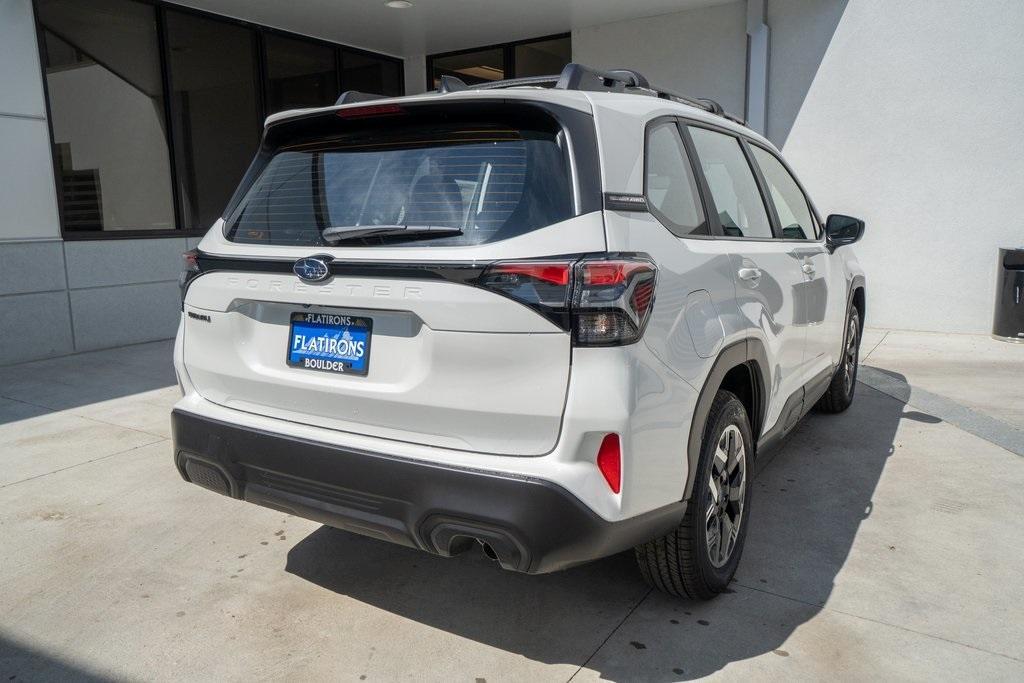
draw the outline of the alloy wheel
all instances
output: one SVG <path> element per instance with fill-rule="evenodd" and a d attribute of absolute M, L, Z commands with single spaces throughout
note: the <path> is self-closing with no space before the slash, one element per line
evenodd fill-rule
<path fill-rule="evenodd" d="M 856 369 L 857 357 L 857 336 L 859 331 L 856 318 L 851 316 L 848 324 L 847 337 L 847 341 L 843 359 L 843 376 L 844 382 L 843 386 L 847 394 L 851 391 L 853 384 Z"/>
<path fill-rule="evenodd" d="M 727 563 L 734 550 L 743 518 L 746 482 L 746 457 L 743 436 L 737 425 L 729 424 L 724 429 L 717 442 L 708 483 L 711 495 L 705 517 L 707 550 L 710 563 L 718 569 Z"/>

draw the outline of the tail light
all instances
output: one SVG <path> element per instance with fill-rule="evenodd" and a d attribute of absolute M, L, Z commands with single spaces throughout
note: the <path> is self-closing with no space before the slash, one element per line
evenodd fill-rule
<path fill-rule="evenodd" d="M 182 270 L 179 276 L 179 287 L 181 292 L 182 306 L 189 286 L 193 280 L 201 274 L 201 269 L 199 263 L 199 253 L 197 249 L 192 249 L 182 254 L 183 264 Z"/>
<path fill-rule="evenodd" d="M 645 258 L 612 256 L 577 260 L 517 261 L 496 263 L 488 268 L 480 278 L 479 284 L 532 307 L 557 325 L 571 332 L 575 346 L 613 346 L 630 344 L 640 340 L 653 306 L 657 270 L 655 265 Z"/>

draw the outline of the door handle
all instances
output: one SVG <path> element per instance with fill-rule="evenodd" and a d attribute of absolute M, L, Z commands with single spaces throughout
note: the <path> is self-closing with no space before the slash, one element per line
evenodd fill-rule
<path fill-rule="evenodd" d="M 740 278 L 753 284 L 757 282 L 761 277 L 762 273 L 760 269 L 755 267 L 745 267 L 738 270 L 738 275 Z"/>
<path fill-rule="evenodd" d="M 804 263 L 801 267 L 802 272 L 809 276 L 813 276 L 816 272 L 813 264 L 809 263 Z"/>

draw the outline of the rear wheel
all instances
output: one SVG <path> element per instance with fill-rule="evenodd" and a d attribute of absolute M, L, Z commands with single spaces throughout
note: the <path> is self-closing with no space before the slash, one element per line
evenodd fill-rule
<path fill-rule="evenodd" d="M 712 405 L 704 432 L 694 487 L 684 518 L 676 529 L 660 538 L 637 546 L 635 552 L 642 575 L 651 586 L 673 595 L 698 599 L 710 599 L 726 588 L 737 567 L 745 538 L 751 489 L 749 478 L 753 445 L 747 413 L 742 403 L 731 392 L 719 391 Z"/>
<path fill-rule="evenodd" d="M 860 329 L 859 311 L 854 306 L 851 310 L 847 321 L 843 352 L 840 364 L 826 392 L 817 403 L 817 408 L 821 411 L 827 413 L 839 413 L 845 411 L 852 403 L 855 390 L 859 357 Z"/>

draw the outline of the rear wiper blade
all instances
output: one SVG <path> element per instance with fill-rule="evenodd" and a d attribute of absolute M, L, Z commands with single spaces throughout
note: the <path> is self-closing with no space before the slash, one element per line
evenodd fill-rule
<path fill-rule="evenodd" d="M 428 225 L 424 226 L 410 225 L 358 225 L 354 226 L 334 226 L 325 228 L 321 233 L 324 240 L 332 242 L 366 237 L 421 236 L 444 236 L 461 235 L 463 232 L 461 228 L 448 226 L 436 226 Z"/>

